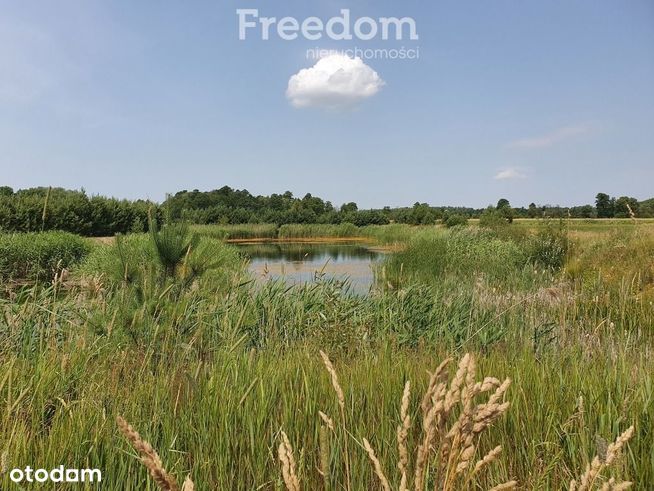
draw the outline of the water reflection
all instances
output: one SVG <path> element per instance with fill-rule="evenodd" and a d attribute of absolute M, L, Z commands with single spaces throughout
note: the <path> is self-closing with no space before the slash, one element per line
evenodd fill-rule
<path fill-rule="evenodd" d="M 250 258 L 249 268 L 254 274 L 258 281 L 281 278 L 291 284 L 295 284 L 315 281 L 316 276 L 335 278 L 341 280 L 346 279 L 350 281 L 353 291 L 360 293 L 368 293 L 373 283 L 373 266 L 380 258 L 381 254 L 360 244 L 347 243 L 329 244 L 301 243 L 265 243 L 263 244 L 240 244 L 239 248 Z"/>

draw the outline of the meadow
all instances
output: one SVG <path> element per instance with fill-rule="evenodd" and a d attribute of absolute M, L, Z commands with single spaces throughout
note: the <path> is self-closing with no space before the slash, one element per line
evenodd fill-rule
<path fill-rule="evenodd" d="M 62 233 L 0 234 L 0 449 L 0 489 L 24 489 L 9 479 L 8 469 L 59 465 L 102 469 L 102 490 L 162 489 L 416 489 L 627 489 L 622 481 L 633 482 L 632 489 L 650 489 L 654 484 L 654 222 L 645 220 L 517 220 L 510 224 L 482 228 L 472 220 L 467 227 L 315 225 L 169 225 L 102 243 Z M 375 271 L 376 284 L 368 295 L 350 295 L 346 281 L 326 278 L 292 288 L 277 280 L 256 286 L 231 239 L 311 239 L 328 237 L 365 239 L 372 245 L 396 246 Z"/>

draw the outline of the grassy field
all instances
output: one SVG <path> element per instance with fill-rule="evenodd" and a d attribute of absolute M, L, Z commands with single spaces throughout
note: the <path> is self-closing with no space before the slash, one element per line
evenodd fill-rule
<path fill-rule="evenodd" d="M 238 253 L 221 239 L 263 236 L 306 237 L 338 234 L 328 226 L 302 227 L 236 226 L 224 234 L 215 226 L 192 227 L 201 237 L 195 238 L 182 226 L 121 238 L 114 244 L 95 244 L 68 260 L 68 279 L 49 266 L 24 287 L 6 283 L 0 301 L 0 489 L 23 489 L 10 481 L 7 469 L 55 466 L 99 468 L 103 473 L 102 490 L 158 489 L 147 469 L 159 476 L 159 488 L 191 476 L 196 489 L 293 489 L 295 477 L 303 489 L 385 489 L 402 489 L 403 468 L 409 489 L 485 489 L 514 480 L 519 489 L 562 489 L 582 477 L 595 454 L 602 472 L 589 489 L 601 489 L 609 477 L 632 481 L 634 489 L 651 489 L 654 482 L 654 356 L 654 222 L 616 222 L 518 223 L 498 229 L 385 226 L 339 232 L 367 237 L 378 244 L 402 243 L 402 250 L 390 256 L 377 270 L 377 288 L 367 296 L 350 296 L 339 282 L 328 280 L 291 288 L 276 281 L 255 288 Z M 124 439 L 115 421 L 122 415 L 159 453 L 161 465 L 132 432 Z M 502 453 L 476 474 L 475 464 L 499 444 Z M 610 443 L 633 425 L 633 436 L 618 453 Z M 454 360 L 431 384 L 430 374 L 449 356 Z M 17 241 L 0 236 L 0 247 L 15 252 Z M 327 353 L 335 365 L 330 374 L 319 351 Z M 465 352 L 475 357 L 476 370 L 462 362 Z M 491 426 L 477 432 L 473 428 L 486 417 Z M 70 247 L 48 248 L 55 257 Z M 54 240 L 46 235 L 29 238 L 33 242 Z M 39 261 L 51 266 L 53 261 L 41 254 Z M 498 386 L 508 377 L 511 386 Z"/>

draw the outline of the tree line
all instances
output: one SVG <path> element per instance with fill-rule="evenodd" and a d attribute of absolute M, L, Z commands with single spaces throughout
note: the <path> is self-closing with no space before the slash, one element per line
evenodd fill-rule
<path fill-rule="evenodd" d="M 39 187 L 15 191 L 7 186 L 0 188 L 0 231 L 20 231 L 62 230 L 88 236 L 109 236 L 119 233 L 142 232 L 147 230 L 148 212 L 166 220 L 205 224 L 273 223 L 279 225 L 294 223 L 321 223 L 328 224 L 351 223 L 358 226 L 398 223 L 417 225 L 429 225 L 441 221 L 449 226 L 463 224 L 467 219 L 493 215 L 509 222 L 516 218 L 621 218 L 654 216 L 654 199 L 641 202 L 631 197 L 614 198 L 604 193 L 598 193 L 595 204 L 571 207 L 531 204 L 527 207 L 513 208 L 507 199 L 500 199 L 496 205 L 488 208 L 450 207 L 437 207 L 418 202 L 409 207 L 373 209 L 360 209 L 354 201 L 337 206 L 309 193 L 299 198 L 290 193 L 253 196 L 249 191 L 234 189 L 227 186 L 208 192 L 184 190 L 171 195 L 162 203 L 140 200 L 122 200 L 100 196 L 88 196 L 84 190 Z"/>
<path fill-rule="evenodd" d="M 160 213 L 157 204 L 142 200 L 131 201 L 97 196 L 89 196 L 83 191 L 39 187 L 16 191 L 6 186 L 0 188 L 0 231 L 32 232 L 50 230 L 62 230 L 86 236 L 111 236 L 118 233 L 139 232 L 146 231 L 148 220 L 148 212 Z"/>

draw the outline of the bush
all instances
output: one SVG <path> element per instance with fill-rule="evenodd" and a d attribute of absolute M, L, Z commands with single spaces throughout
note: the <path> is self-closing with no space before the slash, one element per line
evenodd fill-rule
<path fill-rule="evenodd" d="M 534 235 L 529 237 L 526 246 L 531 262 L 538 265 L 555 270 L 562 268 L 565 264 L 569 246 L 567 230 L 562 222 L 557 225 L 553 225 L 548 223 Z"/>
<path fill-rule="evenodd" d="M 466 226 L 468 223 L 468 218 L 465 216 L 457 214 L 451 214 L 443 219 L 443 223 L 447 228 L 451 228 L 457 226 Z"/>
<path fill-rule="evenodd" d="M 77 263 L 89 253 L 90 245 L 86 240 L 76 235 L 64 232 L 43 232 L 41 233 L 22 233 L 0 235 L 0 278 L 4 280 L 51 280 L 55 275 Z"/>
<path fill-rule="evenodd" d="M 488 207 L 480 216 L 479 221 L 479 227 L 494 229 L 507 226 L 508 222 L 505 216 L 498 210 L 492 207 Z"/>

